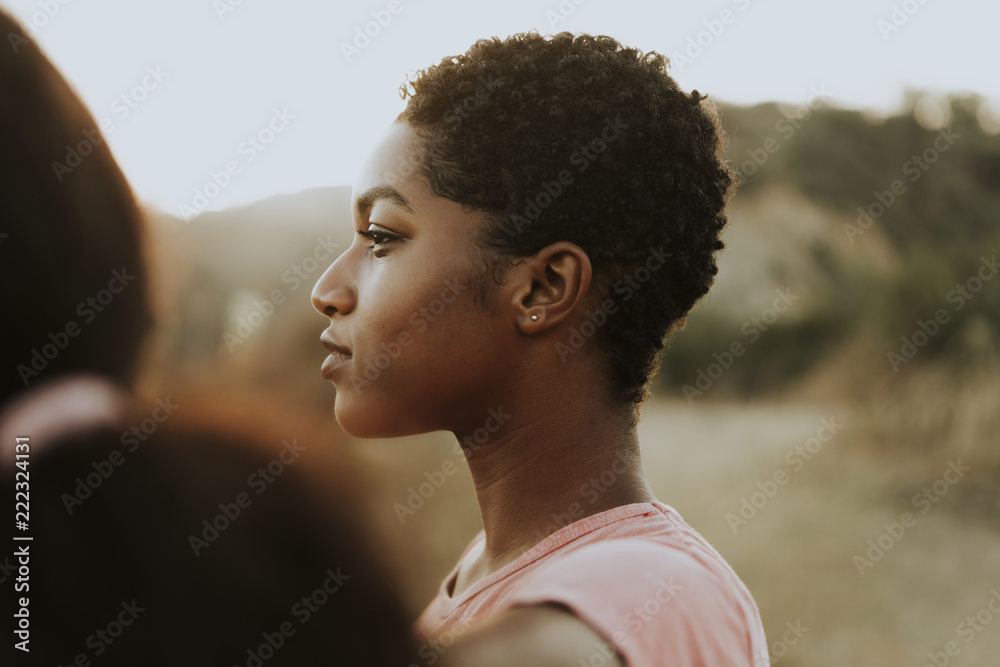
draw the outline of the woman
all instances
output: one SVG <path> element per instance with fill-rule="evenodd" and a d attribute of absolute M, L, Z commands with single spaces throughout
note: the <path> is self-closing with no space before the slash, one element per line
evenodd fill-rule
<path fill-rule="evenodd" d="M 0 278 L 4 361 L 0 400 L 0 493 L 22 527 L 0 553 L 0 580 L 4 611 L 2 664 L 145 665 L 406 665 L 413 658 L 405 615 L 395 593 L 365 547 L 362 532 L 312 482 L 299 458 L 332 443 L 305 433 L 273 433 L 244 413 L 222 424 L 215 403 L 164 397 L 146 408 L 133 399 L 132 388 L 144 340 L 152 325 L 149 272 L 144 256 L 145 221 L 91 114 L 33 41 L 13 19 L 0 10 L 0 146 Z M 336 495 L 345 506 L 354 498 Z"/>
<path fill-rule="evenodd" d="M 404 109 L 365 165 L 353 188 L 355 243 L 329 267 L 313 288 L 312 303 L 330 322 L 320 341 L 330 352 L 320 372 L 337 387 L 335 416 L 346 431 L 360 437 L 388 437 L 449 429 L 461 443 L 474 480 L 483 526 L 416 625 L 423 636 L 458 640 L 447 655 L 458 664 L 505 664 L 764 665 L 769 661 L 760 616 L 750 593 L 717 552 L 671 508 L 656 500 L 643 475 L 635 426 L 664 337 L 710 288 L 733 175 L 721 162 L 719 124 L 698 93 L 684 94 L 667 74 L 665 58 L 625 47 L 610 37 L 562 33 L 548 39 L 531 33 L 479 41 L 466 52 L 420 72 Z"/>

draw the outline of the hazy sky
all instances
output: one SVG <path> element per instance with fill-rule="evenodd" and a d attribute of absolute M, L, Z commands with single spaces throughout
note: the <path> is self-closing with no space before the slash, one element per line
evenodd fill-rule
<path fill-rule="evenodd" d="M 350 184 L 364 156 L 403 106 L 397 90 L 411 72 L 466 50 L 475 39 L 536 29 L 544 35 L 564 30 L 612 35 L 630 46 L 674 56 L 671 72 L 685 90 L 695 88 L 719 100 L 747 104 L 771 100 L 805 103 L 821 85 L 838 105 L 891 110 L 899 106 L 905 89 L 983 94 L 1000 107 L 1000 49 L 995 45 L 1000 3 L 971 0 L 841 0 L 832 3 L 797 0 L 714 0 L 707 2 L 657 2 L 642 0 L 510 0 L 488 3 L 453 0 L 378 0 L 352 3 L 323 0 L 173 0 L 151 3 L 128 0 L 0 0 L 0 5 L 32 27 L 44 49 L 108 129 L 109 142 L 141 200 L 177 215 L 182 204 L 222 208 L 319 185 Z M 213 188 L 210 173 L 224 170 L 235 164 L 233 177 L 216 176 L 225 187 Z M 360 49 L 353 42 L 366 25 L 373 37 Z M 195 190 L 214 197 L 195 202 Z M 357 50 L 345 56 L 344 44 Z"/>

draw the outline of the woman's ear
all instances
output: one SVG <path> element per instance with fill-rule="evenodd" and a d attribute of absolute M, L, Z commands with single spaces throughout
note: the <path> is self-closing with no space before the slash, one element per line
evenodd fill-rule
<path fill-rule="evenodd" d="M 551 328 L 566 319 L 588 295 L 592 279 L 592 267 L 588 254 L 572 242 L 561 241 L 548 245 L 530 258 L 514 267 L 511 276 L 511 298 L 516 321 L 520 329 L 526 333 L 535 333 Z"/>

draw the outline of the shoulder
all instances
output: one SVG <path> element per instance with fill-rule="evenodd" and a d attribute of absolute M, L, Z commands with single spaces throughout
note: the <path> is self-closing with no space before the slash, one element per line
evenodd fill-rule
<path fill-rule="evenodd" d="M 606 641 L 590 626 L 579 619 L 568 609 L 555 605 L 537 605 L 508 609 L 478 625 L 460 639 L 445 656 L 446 667 L 505 667 L 512 664 L 539 667 L 577 667 L 582 664 L 600 664 L 606 667 L 623 667 L 625 663 L 612 645 Z"/>
<path fill-rule="evenodd" d="M 710 556 L 698 543 L 639 537 L 627 537 L 588 544 L 564 555 L 551 558 L 527 577 L 510 602 L 515 605 L 559 604 L 564 606 L 618 649 L 630 665 L 661 664 L 647 661 L 672 656 L 683 665 L 682 656 L 698 656 L 704 665 L 745 664 L 763 637 L 759 613 L 746 587 L 718 555 Z"/>
<path fill-rule="evenodd" d="M 567 553 L 554 555 L 525 578 L 518 597 L 522 599 L 546 595 L 554 591 L 561 591 L 576 598 L 585 599 L 599 598 L 609 604 L 641 604 L 650 596 L 663 602 L 677 598 L 683 603 L 683 598 L 692 597 L 691 604 L 704 605 L 708 599 L 719 598 L 719 602 L 732 593 L 730 589 L 735 582 L 727 575 L 731 572 L 721 559 L 718 564 L 705 560 L 683 546 L 650 538 L 631 537 L 611 539 L 588 544 Z"/>

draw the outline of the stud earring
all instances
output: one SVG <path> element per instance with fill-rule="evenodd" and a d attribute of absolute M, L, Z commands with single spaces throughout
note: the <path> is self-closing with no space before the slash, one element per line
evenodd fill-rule
<path fill-rule="evenodd" d="M 536 320 L 538 319 L 538 316 L 534 314 L 531 316 L 531 320 L 535 321 Z"/>

